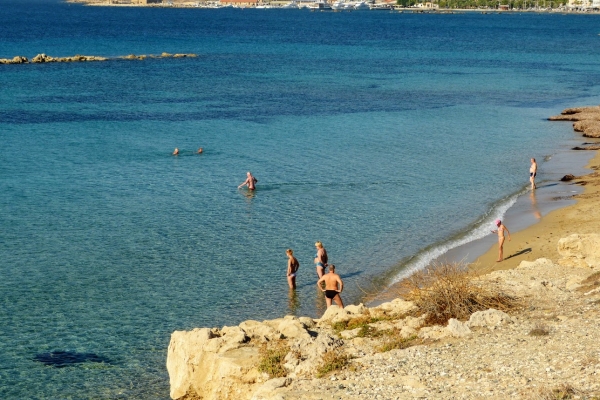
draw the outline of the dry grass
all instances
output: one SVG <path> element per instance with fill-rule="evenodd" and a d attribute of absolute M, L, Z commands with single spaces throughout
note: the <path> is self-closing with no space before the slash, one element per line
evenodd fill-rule
<path fill-rule="evenodd" d="M 538 400 L 565 400 L 574 399 L 576 395 L 579 398 L 583 393 L 582 391 L 576 389 L 571 385 L 567 383 L 563 383 L 557 387 L 550 389 L 545 388 L 540 389 L 538 396 Z"/>
<path fill-rule="evenodd" d="M 332 372 L 341 369 L 347 365 L 349 361 L 349 357 L 345 354 L 339 350 L 328 350 L 323 356 L 321 365 L 317 369 L 316 377 L 321 378 Z"/>
<path fill-rule="evenodd" d="M 399 332 L 395 332 L 395 334 L 391 335 L 384 339 L 381 345 L 375 349 L 379 352 L 385 352 L 390 351 L 396 349 L 405 349 L 412 346 L 419 344 L 421 340 L 417 340 L 417 336 L 415 335 L 406 338 L 402 338 L 399 334 Z"/>
<path fill-rule="evenodd" d="M 284 377 L 287 375 L 287 371 L 283 366 L 284 360 L 290 349 L 282 339 L 278 341 L 271 341 L 261 346 L 259 350 L 260 359 L 258 367 L 258 372 L 263 372 L 268 374 L 270 378 Z"/>
<path fill-rule="evenodd" d="M 367 313 L 353 318 L 347 321 L 343 321 L 337 322 L 332 324 L 332 328 L 338 333 L 344 330 L 350 330 L 358 328 L 361 328 L 361 333 L 362 331 L 364 335 L 369 329 L 368 324 L 386 320 L 394 320 L 394 318 L 387 316 L 379 316 L 375 317 L 371 316 L 369 312 Z"/>
<path fill-rule="evenodd" d="M 548 326 L 544 325 L 545 324 L 537 323 L 533 328 L 528 334 L 528 335 L 533 336 L 546 336 L 550 334 L 550 330 Z"/>
<path fill-rule="evenodd" d="M 406 278 L 399 285 L 400 291 L 405 299 L 413 301 L 417 307 L 415 315 L 428 314 L 425 323 L 429 325 L 438 324 L 442 325 L 452 318 L 466 320 L 473 312 L 486 310 L 492 308 L 504 311 L 508 311 L 518 306 L 518 301 L 515 297 L 495 291 L 484 284 L 461 263 L 433 265 Z"/>

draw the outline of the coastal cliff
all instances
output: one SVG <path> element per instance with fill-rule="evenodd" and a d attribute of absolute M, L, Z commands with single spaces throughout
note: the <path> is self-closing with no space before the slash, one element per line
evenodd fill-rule
<path fill-rule="evenodd" d="M 498 298 L 511 299 L 510 307 L 487 308 L 434 324 L 431 312 L 425 313 L 419 298 L 414 296 L 408 301 L 399 298 L 372 308 L 352 305 L 342 309 L 330 307 L 320 319 L 290 316 L 268 321 L 244 321 L 238 326 L 173 332 L 169 346 L 167 363 L 173 399 L 249 399 L 253 400 L 312 399 L 414 399 L 482 398 L 599 399 L 600 395 L 600 227 L 600 155 L 596 154 L 589 167 L 594 171 L 588 175 L 577 177 L 570 183 L 585 186 L 584 193 L 574 196 L 578 204 L 552 212 L 535 226 L 513 235 L 513 246 L 534 249 L 507 262 L 492 263 L 508 269 L 473 275 L 473 284 Z M 556 119 L 574 121 L 591 120 L 596 111 L 585 108 Z M 537 254 L 535 259 L 518 258 Z M 476 292 L 475 303 L 483 292 Z M 488 268 L 480 263 L 473 268 Z"/>

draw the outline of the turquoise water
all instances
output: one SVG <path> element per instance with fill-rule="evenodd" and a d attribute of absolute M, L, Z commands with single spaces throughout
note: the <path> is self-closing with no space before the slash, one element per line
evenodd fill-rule
<path fill-rule="evenodd" d="M 85 54 L 106 56 L 183 52 L 199 54 L 199 58 L 66 64 L 0 66 L 0 398 L 119 398 L 168 399 L 166 352 L 171 331 L 203 326 L 233 325 L 245 319 L 275 318 L 288 313 L 319 316 L 325 301 L 315 290 L 314 240 L 322 240 L 346 284 L 343 299 L 349 304 L 381 288 L 380 275 L 393 279 L 405 261 L 503 214 L 511 199 L 528 184 L 529 157 L 541 160 L 563 149 L 573 136 L 570 124 L 550 123 L 544 119 L 569 106 L 600 102 L 599 23 L 595 16 L 529 15 L 417 15 L 382 13 L 312 13 L 301 10 L 199 10 L 84 7 L 43 0 L 0 1 L 0 57 Z M 293 248 L 301 264 L 297 295 L 289 296 L 285 276 L 285 248 Z M 250 169 L 260 179 L 255 194 L 236 189 Z M 60 352 L 67 352 L 75 360 L 43 363 Z M 176 146 L 183 154 L 170 156 Z M 202 145 L 205 154 L 192 154 Z"/>

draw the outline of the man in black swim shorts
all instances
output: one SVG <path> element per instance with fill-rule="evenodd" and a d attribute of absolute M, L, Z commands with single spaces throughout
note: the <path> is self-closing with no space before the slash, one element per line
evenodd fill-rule
<path fill-rule="evenodd" d="M 333 300 L 339 307 L 344 308 L 344 306 L 340 294 L 343 290 L 343 283 L 339 275 L 335 273 L 335 265 L 331 264 L 333 265 L 329 265 L 329 273 L 325 274 L 321 277 L 317 283 L 317 287 L 325 293 L 327 307 L 331 306 Z M 321 282 L 325 282 L 325 289 L 322 289 Z"/>

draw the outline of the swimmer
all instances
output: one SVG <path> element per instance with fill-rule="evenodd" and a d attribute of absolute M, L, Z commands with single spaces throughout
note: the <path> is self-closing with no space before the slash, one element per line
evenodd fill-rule
<path fill-rule="evenodd" d="M 535 178 L 537 174 L 537 163 L 535 159 L 536 158 L 531 158 L 530 174 L 531 190 L 536 189 L 535 180 Z"/>
<path fill-rule="evenodd" d="M 503 246 L 505 239 L 504 233 L 505 231 L 508 235 L 508 240 L 511 241 L 510 233 L 506 226 L 503 225 L 500 219 L 495 220 L 495 225 L 499 228 L 496 230 L 492 230 L 492 233 L 498 233 L 499 253 L 497 262 L 499 262 L 503 261 Z"/>
<path fill-rule="evenodd" d="M 333 300 L 340 308 L 344 308 L 344 306 L 340 294 L 343 290 L 343 283 L 339 275 L 335 273 L 335 265 L 329 265 L 330 272 L 326 274 L 321 277 L 317 283 L 317 285 L 325 294 L 328 309 L 332 304 Z M 322 289 L 321 282 L 325 282 L 325 289 Z"/>
<path fill-rule="evenodd" d="M 203 148 L 201 147 L 197 150 L 197 154 L 202 154 L 203 152 Z"/>
<path fill-rule="evenodd" d="M 328 257 L 326 250 L 323 246 L 322 242 L 318 241 L 315 244 L 317 251 L 315 255 L 314 263 L 316 264 L 316 272 L 319 278 L 320 278 L 324 275 L 325 269 L 327 265 Z"/>
<path fill-rule="evenodd" d="M 177 148 L 175 148 L 172 154 L 172 155 L 176 156 L 179 155 L 179 149 Z"/>
<path fill-rule="evenodd" d="M 247 186 L 249 190 L 255 190 L 255 184 L 256 184 L 258 180 L 252 175 L 250 171 L 248 171 L 247 174 L 247 178 L 243 183 L 238 186 L 238 189 L 244 186 Z"/>
<path fill-rule="evenodd" d="M 292 249 L 286 249 L 286 253 L 288 257 L 287 276 L 288 284 L 291 290 L 296 288 L 296 275 L 300 265 L 297 259 L 294 257 Z"/>

